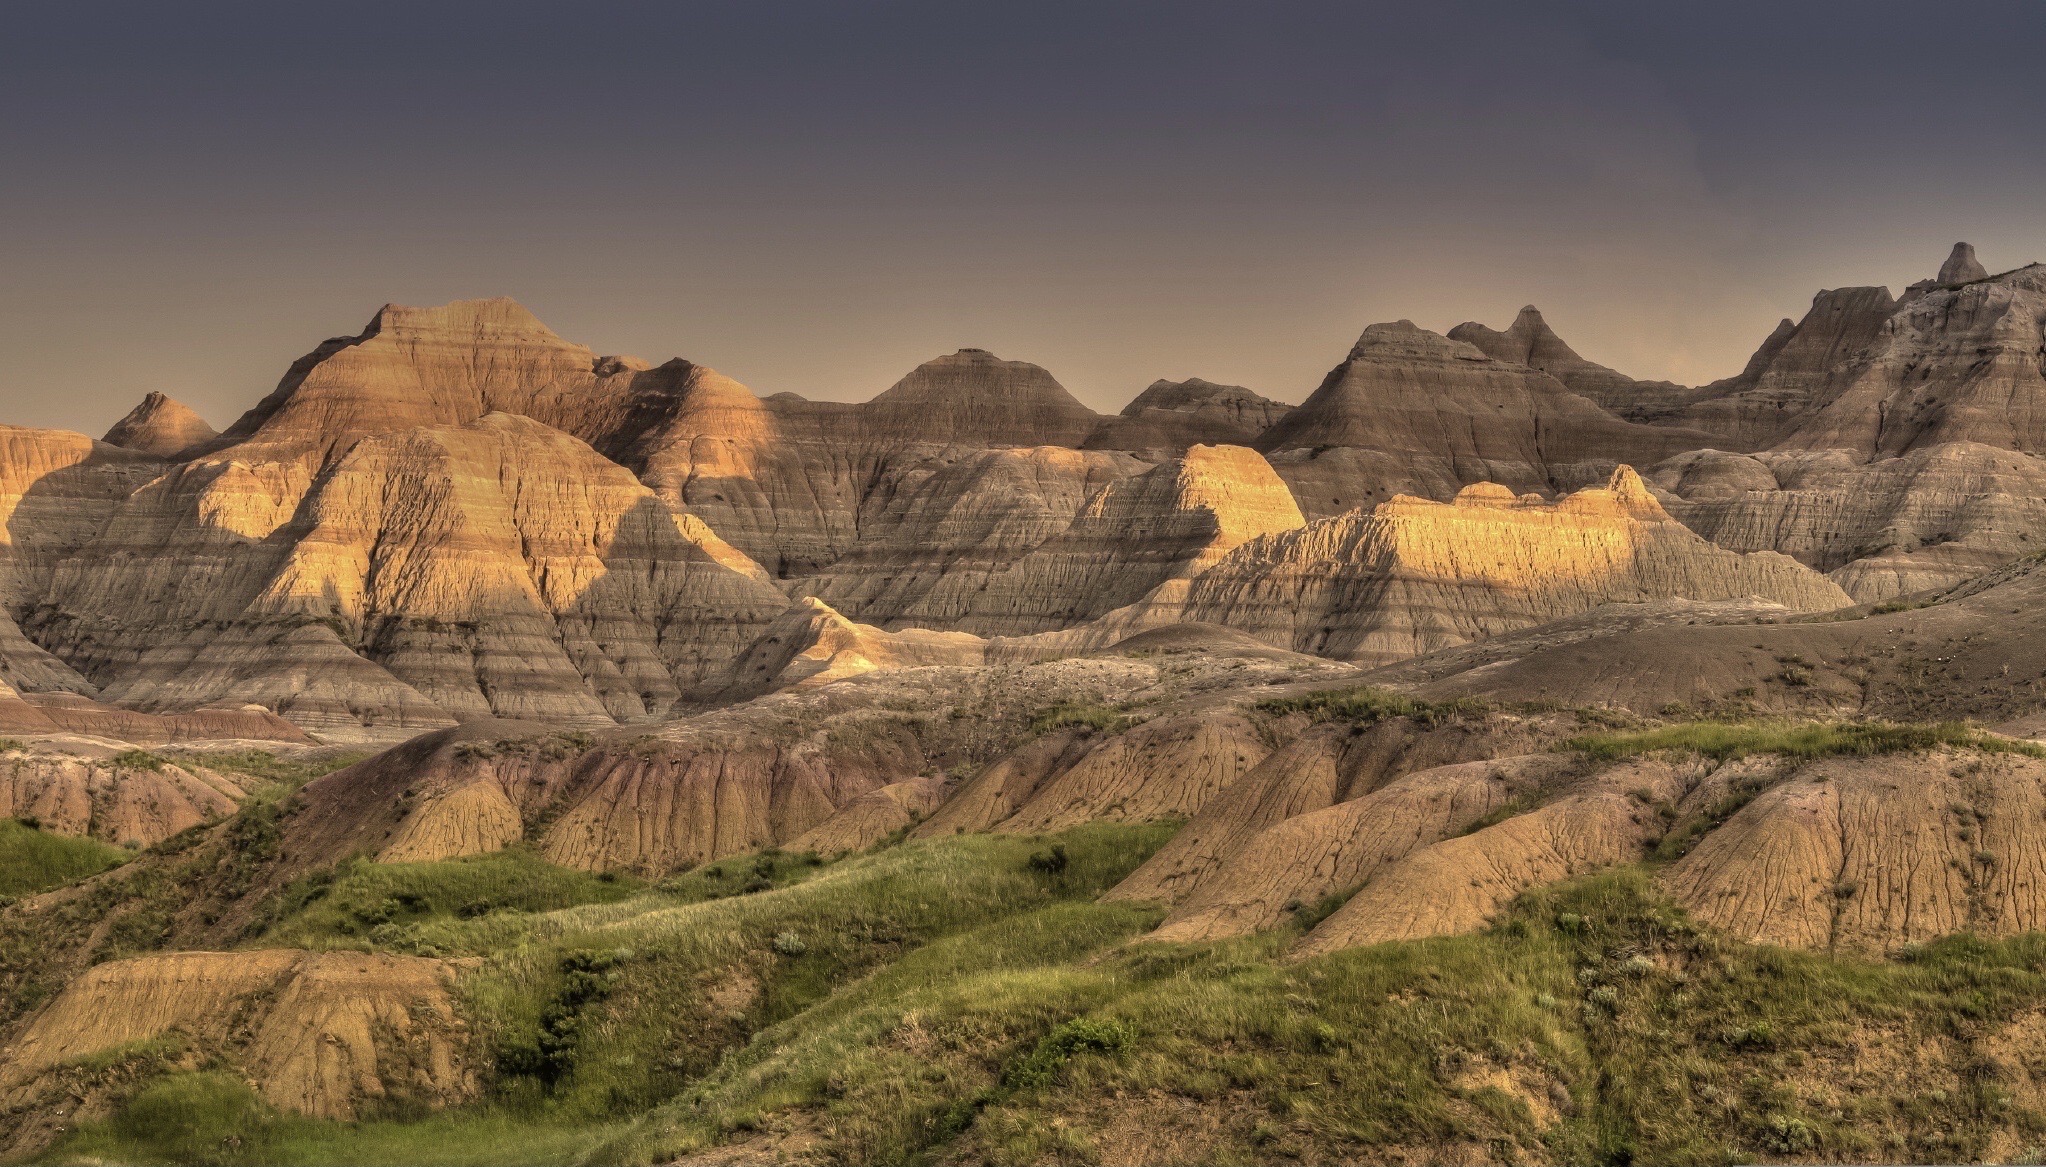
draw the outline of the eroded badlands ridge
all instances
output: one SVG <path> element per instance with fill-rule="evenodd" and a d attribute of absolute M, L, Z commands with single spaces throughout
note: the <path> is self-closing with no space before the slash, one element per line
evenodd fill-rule
<path fill-rule="evenodd" d="M 1652 533 L 1632 565 L 1578 566 L 1532 584 L 1502 568 L 1429 590 L 1472 565 L 1447 519 L 1437 548 L 1409 497 L 1478 507 L 1477 484 L 1548 496 L 1604 483 L 1621 464 L 1641 468 L 1669 515 L 1730 550 L 1789 554 L 1863 600 L 1952 582 L 2023 552 L 2041 475 L 2030 440 L 1968 401 L 2020 400 L 2038 376 L 2020 350 L 2042 321 L 2035 268 L 1999 276 L 1925 281 L 1896 302 L 1880 289 L 1822 293 L 1804 322 L 1778 329 L 1740 377 L 1698 390 L 1636 382 L 1577 356 L 1533 310 L 1502 332 L 1465 324 L 1447 338 L 1404 323 L 1372 326 L 1299 409 L 1201 379 L 1153 384 L 1115 418 L 1093 414 L 1041 368 L 969 348 L 926 363 L 865 404 L 760 397 L 702 365 L 600 356 L 566 341 L 507 299 L 381 310 L 362 333 L 321 344 L 225 434 L 154 394 L 96 444 L 74 435 L 10 430 L 0 463 L 9 494 L 0 667 L 24 694 L 65 690 L 148 713 L 261 705 L 320 733 L 390 738 L 470 717 L 547 717 L 597 726 L 713 704 L 764 684 L 730 668 L 787 608 L 812 596 L 857 625 L 1011 637 L 1071 633 L 1062 644 L 1095 646 L 1177 617 L 1240 626 L 1278 646 L 1382 661 L 1621 600 L 1766 598 L 1797 609 L 1841 602 L 1790 571 L 1671 551 L 1674 524 L 1611 511 L 1607 545 Z M 1258 556 L 1231 555 L 1258 535 Z"/>
<path fill-rule="evenodd" d="M 0 841 L 45 866 L 0 902 L 0 1156 L 89 1153 L 157 1112 L 256 1115 L 206 1149 L 447 1129 L 500 1141 L 534 1136 L 527 1108 L 606 1124 L 581 1161 L 885 1160 L 941 1146 L 956 1162 L 1017 1156 L 1041 1108 L 1088 1087 L 1047 1129 L 1134 1160 L 1384 1151 L 1387 1159 L 1603 1157 L 1619 1083 L 1670 1042 L 1685 1107 L 1711 1107 L 1740 1155 L 1812 1151 L 1827 1083 L 1778 1088 L 1760 1125 L 1749 1087 L 1829 1056 L 1845 1016 L 1912 1032 L 1916 1074 L 2046 1092 L 2046 1078 L 1996 1052 L 2034 1043 L 2046 982 L 2025 1005 L 2037 929 L 2046 647 L 2026 616 L 2041 604 L 2034 420 L 2046 286 L 2037 267 L 1992 275 L 1962 246 L 1930 281 L 1823 293 L 1731 379 L 1699 388 L 1640 382 L 1582 358 L 1530 307 L 1505 330 L 1373 325 L 1300 408 L 1199 379 L 1155 383 L 1113 418 L 1089 411 L 1040 367 L 969 348 L 927 363 L 866 404 L 761 397 L 701 365 L 593 355 L 505 300 L 383 310 L 363 333 L 322 344 L 226 433 L 154 394 L 106 437 L 0 429 Z M 1318 1097 L 1369 1098 L 1399 1066 L 1403 1115 L 1328 1128 L 1244 1082 L 1345 1082 Z M 2023 1104 L 1957 1111 L 1922 1093 L 1896 1111 L 2001 1139 L 2038 1128 Z M 1912 1007 L 1865 989 L 1898 956 Z M 1775 997 L 1730 980 L 1749 966 L 1796 987 Z M 1782 1011 L 1825 995 L 1820 1029 Z M 930 1102 L 888 1136 L 906 1095 Z"/>

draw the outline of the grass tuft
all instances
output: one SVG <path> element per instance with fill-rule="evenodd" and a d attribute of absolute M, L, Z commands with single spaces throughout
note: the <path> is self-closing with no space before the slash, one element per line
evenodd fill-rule
<path fill-rule="evenodd" d="M 1793 758 L 1815 758 L 1848 755 L 1865 756 L 1927 750 L 1943 746 L 2046 758 L 2046 747 L 1990 734 L 1961 722 L 1906 724 L 1880 722 L 1694 721 L 1648 729 L 1582 735 L 1563 744 L 1599 761 L 1614 761 L 1659 751 L 1691 753 L 1724 761 L 1760 754 L 1776 754 Z"/>
<path fill-rule="evenodd" d="M 126 851 L 97 840 L 56 834 L 21 820 L 0 820 L 0 896 L 15 897 L 33 894 L 83 879 L 123 864 L 130 856 Z"/>
<path fill-rule="evenodd" d="M 1301 713 L 1316 722 L 1338 720 L 1367 723 L 1393 718 L 1408 718 L 1431 726 L 1483 714 L 1491 707 L 1478 698 L 1465 697 L 1446 702 L 1425 701 L 1382 687 L 1369 685 L 1345 689 L 1315 691 L 1297 696 L 1266 699 L 1255 706 L 1259 711 L 1279 715 Z"/>

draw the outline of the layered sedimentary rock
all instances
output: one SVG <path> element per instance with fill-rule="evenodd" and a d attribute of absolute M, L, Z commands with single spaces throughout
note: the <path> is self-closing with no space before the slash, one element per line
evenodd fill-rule
<path fill-rule="evenodd" d="M 1503 486 L 1468 487 L 1449 505 L 1408 498 L 1252 541 L 1191 582 L 1184 618 L 1237 627 L 1277 646 L 1364 663 L 1384 663 L 1576 614 L 1610 602 L 1642 602 L 1671 597 L 1710 600 L 1758 596 L 1799 609 L 1839 608 L 1849 601 L 1837 586 L 1785 556 L 1769 552 L 1738 556 L 1707 543 L 1667 515 L 1632 470 L 1622 467 L 1605 487 L 1586 489 L 1555 503 L 1516 497 Z"/>
<path fill-rule="evenodd" d="M 66 1065 L 177 1032 L 206 1054 L 235 1067 L 273 1105 L 288 1112 L 351 1121 L 369 1107 L 408 1104 L 436 1107 L 465 1100 L 478 1091 L 466 1031 L 454 1008 L 452 967 L 440 961 L 400 956 L 276 949 L 250 952 L 179 952 L 99 964 L 68 984 L 11 1039 L 0 1059 L 0 1104 L 41 1126 L 55 1115 L 48 1107 L 67 1096 Z"/>
<path fill-rule="evenodd" d="M 1098 617 L 1138 601 L 1167 581 L 1194 578 L 1250 539 L 1299 528 L 1305 521 L 1285 485 L 1256 451 L 1235 446 L 1195 446 L 1178 459 L 1100 489 L 1065 530 L 1002 572 L 989 576 L 963 612 L 960 626 L 979 633 L 1010 636 L 1052 631 Z"/>
<path fill-rule="evenodd" d="M 1310 727 L 1284 743 L 1253 770 L 1215 797 L 1173 839 L 1108 894 L 1108 898 L 1186 904 L 1166 925 L 1179 931 L 1206 933 L 1220 924 L 1186 925 L 1188 918 L 1213 914 L 1221 902 L 1243 897 L 1245 884 L 1288 883 L 1287 892 L 1267 897 L 1268 916 L 1239 927 L 1242 932 L 1277 923 L 1286 903 L 1306 904 L 1363 881 L 1318 861 L 1295 863 L 1305 854 L 1292 832 L 1263 837 L 1279 825 L 1335 806 L 1364 802 L 1375 808 L 1386 804 L 1368 800 L 1391 789 L 1426 789 L 1447 823 L 1484 814 L 1513 792 L 1494 782 L 1506 795 L 1478 798 L 1473 811 L 1455 799 L 1439 800 L 1440 784 L 1407 784 L 1406 776 L 1496 756 L 1517 754 L 1537 740 L 1529 727 L 1505 718 L 1427 727 L 1397 716 L 1364 726 L 1335 723 Z M 1404 813 L 1382 817 L 1386 830 L 1414 833 L 1415 826 Z M 1259 856 L 1275 846 L 1286 858 L 1276 865 Z M 1378 818 L 1379 811 L 1368 809 L 1357 813 Z"/>
<path fill-rule="evenodd" d="M 1361 889 L 1303 939 L 1295 951 L 1304 956 L 1392 940 L 1467 933 L 1485 926 L 1516 897 L 1531 889 L 1642 859 L 1664 826 L 1651 804 L 1676 801 L 1686 793 L 1684 776 L 1666 762 L 1642 760 L 1598 773 L 1531 811 L 1412 850 L 1378 868 Z"/>
<path fill-rule="evenodd" d="M 1684 387 L 1665 382 L 1642 382 L 1579 356 L 1548 324 L 1537 307 L 1530 305 L 1523 307 L 1512 324 L 1502 333 L 1472 321 L 1460 324 L 1446 334 L 1452 340 L 1469 343 L 1496 360 L 1524 365 L 1551 376 L 1572 392 L 1588 398 L 1602 407 L 1632 420 L 1654 420 L 1655 405 L 1686 392 Z"/>
<path fill-rule="evenodd" d="M 1770 447 L 1747 456 L 1702 451 L 1671 460 L 1654 477 L 1675 496 L 1675 513 L 1711 539 L 1742 550 L 1770 546 L 1832 573 L 1858 599 L 1877 599 L 1952 584 L 2031 550 L 2038 523 L 2046 383 L 2037 355 L 2046 324 L 2046 269 L 2035 265 L 1991 277 L 1973 261 L 1972 250 L 1958 248 L 1939 278 L 1915 285 L 1901 302 L 1881 288 L 1822 293 L 1804 322 L 1759 353 L 1749 369 L 1695 408 L 1728 410 Z"/>
<path fill-rule="evenodd" d="M 190 464 L 165 475 L 129 499 L 101 539 L 125 555 L 76 554 L 59 565 L 50 591 L 63 600 L 37 612 L 42 639 L 107 682 L 104 699 L 149 711 L 249 700 L 330 732 L 355 726 L 429 727 L 457 717 L 512 713 L 602 724 L 665 709 L 689 689 L 706 685 L 786 604 L 746 560 L 581 442 L 527 418 L 495 412 L 462 425 L 428 427 L 360 440 L 286 513 L 258 470 L 234 461 Z"/>
<path fill-rule="evenodd" d="M 1647 465 L 1673 453 L 1710 444 L 1709 434 L 1642 425 L 1620 419 L 1535 368 L 1491 358 L 1478 348 L 1401 322 L 1372 325 L 1308 400 L 1257 439 L 1310 517 L 1322 517 L 1385 501 L 1398 493 L 1443 500 L 1471 482 L 1499 482 L 1518 492 L 1574 487 L 1602 479 L 1619 463 Z"/>
<path fill-rule="evenodd" d="M 795 582 L 794 589 L 817 595 L 854 618 L 892 628 L 914 623 L 949 629 L 976 604 L 998 575 L 1072 526 L 1084 507 L 1106 487 L 1148 467 L 1128 455 L 1039 447 L 949 452 L 899 483 L 882 505 L 871 508 L 861 525 L 873 533 L 832 561 L 824 572 Z"/>
<path fill-rule="evenodd" d="M 969 633 L 910 628 L 895 632 L 851 621 L 814 596 L 788 609 L 737 657 L 717 692 L 720 700 L 739 700 L 776 690 L 808 686 L 816 687 L 878 669 L 937 665 L 976 665 L 986 658 L 986 641 Z"/>
<path fill-rule="evenodd" d="M 136 848 L 150 846 L 187 828 L 230 815 L 250 792 L 245 779 L 214 771 L 191 759 L 136 758 L 102 739 L 85 738 L 42 743 L 36 746 L 0 750 L 0 818 L 34 818 L 44 830 Z"/>
<path fill-rule="evenodd" d="M 2020 756 L 1940 752 L 1925 757 L 1831 759 L 1810 763 L 1764 792 L 1665 873 L 1663 883 L 1700 919 L 1744 939 L 1792 947 L 1829 948 L 1879 954 L 1967 930 L 1995 936 L 2034 932 L 2046 924 L 2038 867 L 2046 802 L 2040 795 L 2046 763 Z"/>
<path fill-rule="evenodd" d="M 1105 422 L 1085 441 L 1088 448 L 1126 450 L 1161 459 L 1198 444 L 1249 445 L 1270 426 L 1291 411 L 1292 406 L 1273 401 L 1240 386 L 1218 384 L 1195 378 L 1183 381 L 1157 380 L 1124 407 L 1118 416 Z"/>
<path fill-rule="evenodd" d="M 108 444 L 164 458 L 173 458 L 212 441 L 219 436 L 212 426 L 187 406 L 159 392 L 151 392 L 132 410 L 115 424 L 101 439 Z"/>

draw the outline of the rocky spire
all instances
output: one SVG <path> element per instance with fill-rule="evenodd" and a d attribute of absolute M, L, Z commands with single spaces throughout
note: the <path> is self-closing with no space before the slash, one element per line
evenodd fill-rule
<path fill-rule="evenodd" d="M 1958 242 L 1954 246 L 1949 256 L 1938 272 L 1936 282 L 1942 285 L 1960 284 L 1986 278 L 1989 273 L 1977 260 L 1972 245 L 1965 242 Z"/>

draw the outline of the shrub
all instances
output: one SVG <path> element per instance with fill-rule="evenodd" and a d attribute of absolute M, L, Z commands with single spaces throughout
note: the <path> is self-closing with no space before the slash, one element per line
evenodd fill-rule
<path fill-rule="evenodd" d="M 1063 843 L 1054 843 L 1049 849 L 1033 853 L 1028 859 L 1028 865 L 1032 870 L 1049 875 L 1059 875 L 1066 871 L 1069 864 L 1069 857 Z"/>
<path fill-rule="evenodd" d="M 131 749 L 116 754 L 109 760 L 116 769 L 140 770 L 153 772 L 159 770 L 167 763 L 167 759 L 160 755 L 147 750 Z"/>
<path fill-rule="evenodd" d="M 1130 1043 L 1130 1033 L 1116 1022 L 1077 1018 L 1059 1024 L 1024 1058 L 1008 1066 L 1003 1075 L 1003 1084 L 1015 1089 L 1031 1089 L 1049 1085 L 1072 1056 L 1081 1052 L 1118 1053 Z"/>
<path fill-rule="evenodd" d="M 788 957 L 798 957 L 807 952 L 807 946 L 800 936 L 792 931 L 782 931 L 773 938 L 772 945 L 775 952 Z"/>

